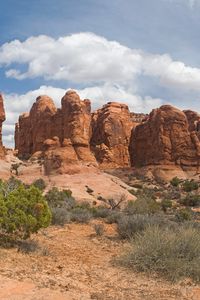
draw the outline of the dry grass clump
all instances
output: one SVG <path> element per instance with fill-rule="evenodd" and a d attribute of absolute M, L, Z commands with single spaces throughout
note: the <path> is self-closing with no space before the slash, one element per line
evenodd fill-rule
<path fill-rule="evenodd" d="M 189 277 L 196 281 L 200 282 L 200 233 L 199 228 L 190 225 L 184 226 L 175 229 L 165 228 L 161 228 L 158 226 L 148 226 L 141 234 L 137 234 L 131 246 L 131 250 L 126 255 L 121 258 L 121 263 L 137 271 L 149 273 L 157 273 L 172 281 L 176 281 L 182 278 Z"/>

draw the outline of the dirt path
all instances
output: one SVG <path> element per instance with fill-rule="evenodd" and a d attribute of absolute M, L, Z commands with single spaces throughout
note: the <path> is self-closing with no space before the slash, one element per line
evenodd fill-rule
<path fill-rule="evenodd" d="M 1 259 L 0 272 L 0 300 L 7 300 L 86 300 L 90 299 L 105 300 L 156 300 L 166 300 L 170 299 L 183 300 L 200 300 L 200 287 L 195 286 L 188 281 L 181 284 L 173 285 L 158 278 L 152 279 L 115 265 L 112 262 L 128 245 L 119 241 L 116 237 L 115 228 L 111 225 L 105 225 L 106 231 L 103 237 L 95 237 L 94 230 L 92 224 L 87 225 L 73 224 L 62 228 L 58 228 L 52 227 L 38 234 L 35 238 L 39 243 L 41 249 L 34 253 L 30 254 L 24 254 L 14 249 L 7 250 L 3 249 L 0 250 Z"/>

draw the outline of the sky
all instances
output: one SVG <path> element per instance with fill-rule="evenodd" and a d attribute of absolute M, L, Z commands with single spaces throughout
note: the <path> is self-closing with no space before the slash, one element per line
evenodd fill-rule
<path fill-rule="evenodd" d="M 12 147 L 14 143 L 14 127 L 19 115 L 24 112 L 29 111 L 37 96 L 46 94 L 53 99 L 59 108 L 61 98 L 68 89 L 75 89 L 80 95 L 82 99 L 87 98 L 91 100 L 93 110 L 100 107 L 108 101 L 118 101 L 128 104 L 131 111 L 138 112 L 149 112 L 153 109 L 163 104 L 170 104 L 183 109 L 192 109 L 200 112 L 200 36 L 200 0 L 75 0 L 0 0 L 0 90 L 4 98 L 7 118 L 3 128 L 3 139 L 6 146 Z"/>

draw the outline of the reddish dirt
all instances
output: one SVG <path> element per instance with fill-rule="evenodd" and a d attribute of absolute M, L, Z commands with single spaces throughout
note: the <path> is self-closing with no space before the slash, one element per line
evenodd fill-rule
<path fill-rule="evenodd" d="M 64 227 L 52 227 L 46 230 L 41 231 L 37 236 L 33 237 L 40 245 L 41 249 L 31 254 L 24 254 L 14 249 L 1 249 L 0 286 L 0 300 L 7 300 L 74 300 L 72 299 L 83 300 L 93 299 L 102 300 L 137 300 L 141 299 L 152 300 L 156 299 L 159 300 L 176 299 L 185 300 L 200 300 L 200 287 L 195 285 L 189 280 L 174 285 L 163 280 L 157 277 L 152 278 L 139 274 L 119 266 L 113 263 L 114 258 L 120 255 L 128 247 L 128 243 L 120 241 L 117 236 L 114 226 L 105 224 L 105 234 L 101 237 L 97 237 L 92 226 L 99 221 L 94 221 L 88 225 L 76 224 L 71 224 Z"/>

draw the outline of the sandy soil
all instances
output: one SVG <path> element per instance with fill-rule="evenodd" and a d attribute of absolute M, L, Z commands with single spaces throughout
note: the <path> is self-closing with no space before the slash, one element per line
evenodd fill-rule
<path fill-rule="evenodd" d="M 101 237 L 97 237 L 93 228 L 94 223 L 98 223 L 98 221 L 94 221 L 88 225 L 76 224 L 70 224 L 63 228 L 56 227 L 52 227 L 42 231 L 38 235 L 33 238 L 38 241 L 41 249 L 31 254 L 25 254 L 20 252 L 15 249 L 0 249 L 1 260 L 0 271 L 0 300 L 63 300 L 86 300 L 90 299 L 105 300 L 137 300 L 141 299 L 146 300 L 163 300 L 167 299 L 186 300 L 200 300 L 200 286 L 196 286 L 189 280 L 173 285 L 159 278 L 150 278 L 118 266 L 112 261 L 123 252 L 128 247 L 128 243 L 120 241 L 117 237 L 114 225 L 105 224 L 105 234 Z"/>

